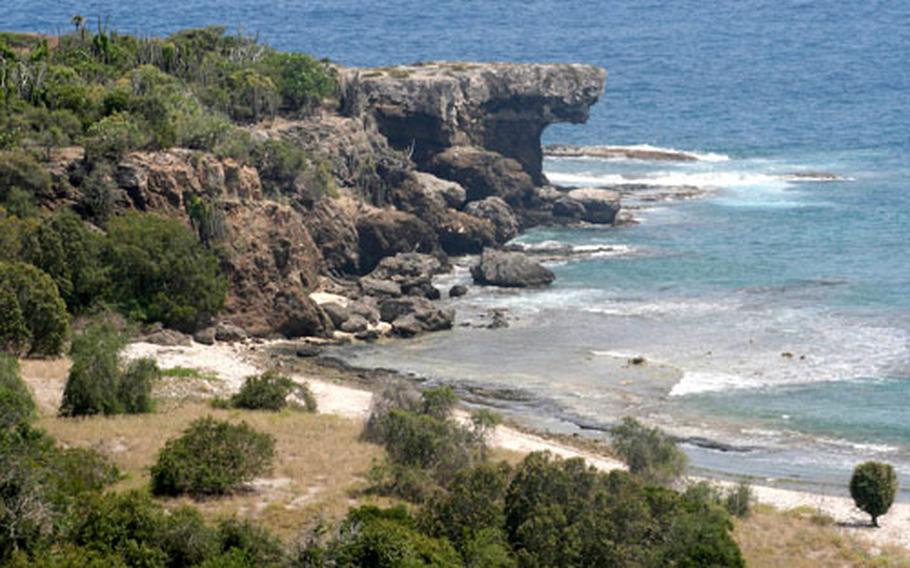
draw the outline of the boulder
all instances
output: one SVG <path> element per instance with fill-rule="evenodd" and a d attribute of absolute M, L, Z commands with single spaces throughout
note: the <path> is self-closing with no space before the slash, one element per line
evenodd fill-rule
<path fill-rule="evenodd" d="M 463 205 L 467 197 L 466 190 L 459 183 L 442 179 L 426 172 L 415 172 L 414 176 L 421 191 L 426 195 L 434 199 L 439 199 L 444 206 L 457 209 Z"/>
<path fill-rule="evenodd" d="M 451 328 L 455 318 L 454 310 L 438 308 L 431 301 L 418 297 L 407 297 L 403 298 L 386 300 L 380 304 L 381 320 L 392 324 L 393 333 L 406 336 L 413 335 L 412 331 L 421 332 L 437 331 Z"/>
<path fill-rule="evenodd" d="M 401 286 L 395 282 L 387 280 L 382 280 L 371 277 L 364 277 L 359 280 L 359 285 L 361 290 L 364 295 L 379 298 L 389 298 L 400 297 L 402 294 Z"/>
<path fill-rule="evenodd" d="M 452 209 L 448 209 L 445 215 L 436 227 L 440 244 L 445 252 L 452 255 L 478 254 L 485 248 L 493 245 L 497 242 L 495 226 L 488 219 Z"/>
<path fill-rule="evenodd" d="M 403 252 L 417 252 L 435 254 L 439 252 L 438 240 L 434 231 L 428 224 L 413 214 L 390 209 L 376 210 L 359 218 L 357 222 L 357 229 L 359 240 L 360 270 L 365 273 L 372 271 L 383 258 Z"/>
<path fill-rule="evenodd" d="M 456 146 L 447 149 L 435 156 L 430 163 L 430 170 L 439 177 L 457 182 L 465 188 L 467 193 L 467 201 L 474 201 L 493 196 L 501 197 L 508 202 L 518 204 L 533 194 L 535 186 L 531 177 L 518 162 L 493 151 L 469 146 Z"/>
<path fill-rule="evenodd" d="M 193 335 L 193 339 L 198 343 L 205 345 L 213 345 L 215 342 L 215 327 L 209 327 L 201 330 L 196 331 Z"/>
<path fill-rule="evenodd" d="M 582 202 L 567 196 L 560 196 L 552 202 L 552 211 L 555 216 L 572 219 L 582 219 L 586 217 L 587 211 Z"/>
<path fill-rule="evenodd" d="M 449 269 L 448 265 L 443 263 L 435 256 L 418 253 L 400 253 L 392 257 L 385 257 L 370 274 L 365 280 L 395 284 L 399 287 L 402 294 L 423 296 L 432 299 L 439 299 L 439 293 L 432 284 L 433 276 Z"/>
<path fill-rule="evenodd" d="M 620 210 L 620 196 L 618 192 L 603 189 L 593 188 L 581 188 L 571 190 L 567 193 L 567 197 L 578 202 L 584 207 L 585 213 L 582 218 L 585 221 L 597 224 L 611 224 L 615 221 L 617 214 Z"/>
<path fill-rule="evenodd" d="M 189 346 L 192 342 L 190 337 L 178 331 L 169 329 L 161 329 L 151 333 L 143 338 L 145 342 L 163 346 Z"/>
<path fill-rule="evenodd" d="M 472 275 L 475 283 L 507 287 L 536 287 L 550 284 L 555 278 L 553 272 L 519 252 L 504 252 L 491 249 L 486 249 L 482 255 L 479 263 L 472 268 Z"/>
<path fill-rule="evenodd" d="M 348 307 L 352 316 L 356 315 L 364 318 L 371 324 L 377 324 L 380 320 L 380 314 L 378 309 L 363 299 L 362 300 L 350 302 Z"/>
<path fill-rule="evenodd" d="M 467 287 L 463 285 L 453 285 L 449 290 L 448 294 L 450 298 L 460 297 L 466 295 L 468 291 Z"/>
<path fill-rule="evenodd" d="M 282 292 L 275 296 L 272 307 L 274 325 L 274 329 L 286 337 L 291 338 L 310 336 L 326 337 L 331 335 L 334 328 L 332 322 L 319 306 L 308 297 L 300 293 Z"/>
<path fill-rule="evenodd" d="M 495 235 L 497 243 L 504 243 L 518 235 L 519 229 L 519 221 L 509 205 L 502 199 L 498 197 L 489 197 L 482 200 L 469 203 L 465 208 L 465 212 L 476 217 L 487 220 L 495 227 Z"/>
<path fill-rule="evenodd" d="M 348 307 L 339 303 L 333 302 L 320 303 L 319 306 L 325 313 L 333 323 L 334 327 L 338 328 L 351 317 L 351 313 Z"/>
<path fill-rule="evenodd" d="M 343 332 L 356 334 L 364 331 L 368 329 L 369 323 L 363 316 L 357 315 L 352 315 L 351 317 L 341 324 L 340 328 Z"/>
<path fill-rule="evenodd" d="M 247 340 L 247 332 L 238 326 L 226 323 L 220 323 L 215 326 L 215 338 L 217 341 L 232 342 Z"/>

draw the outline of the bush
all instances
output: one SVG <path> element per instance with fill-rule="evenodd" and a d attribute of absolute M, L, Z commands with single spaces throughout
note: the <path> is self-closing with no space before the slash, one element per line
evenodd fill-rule
<path fill-rule="evenodd" d="M 153 411 L 153 402 L 151 396 L 153 386 L 161 377 L 161 372 L 155 360 L 150 358 L 143 358 L 131 362 L 121 376 L 118 391 L 118 399 L 123 412 L 132 414 L 141 413 L 149 413 Z"/>
<path fill-rule="evenodd" d="M 193 422 L 181 437 L 168 441 L 151 470 L 152 492 L 157 495 L 174 495 L 187 494 L 197 497 L 228 494 L 269 469 L 274 455 L 274 440 L 270 435 L 257 432 L 244 423 L 237 425 L 207 417 Z"/>
<path fill-rule="evenodd" d="M 20 375 L 18 360 L 14 357 L 0 353 L 0 429 L 15 427 L 27 422 L 35 415 L 35 404 L 27 387 Z"/>
<path fill-rule="evenodd" d="M 252 164 L 257 168 L 265 189 L 273 193 L 293 193 L 296 189 L 296 183 L 299 176 L 308 168 L 309 162 L 307 154 L 302 148 L 282 139 L 269 139 L 254 146 L 251 155 Z"/>
<path fill-rule="evenodd" d="M 292 396 L 301 402 L 302 407 L 309 412 L 316 412 L 316 401 L 309 389 L 306 385 L 297 383 L 289 378 L 270 371 L 258 376 L 253 376 L 246 378 L 242 387 L 230 400 L 230 407 L 257 410 L 267 410 L 278 411 L 288 406 L 288 398 Z"/>
<path fill-rule="evenodd" d="M 72 365 L 64 391 L 60 412 L 62 416 L 80 416 L 102 414 L 107 415 L 125 413 L 146 413 L 152 411 L 151 391 L 153 383 L 159 379 L 161 374 L 154 360 L 142 359 L 132 362 L 123 370 L 119 353 L 126 344 L 126 338 L 109 325 L 102 323 L 90 325 L 74 339 L 71 351 Z"/>
<path fill-rule="evenodd" d="M 117 187 L 113 180 L 113 168 L 107 162 L 99 162 L 94 164 L 92 171 L 84 178 L 80 187 L 81 196 L 78 206 L 83 215 L 100 227 L 105 227 L 114 213 L 116 202 L 116 193 Z"/>
<path fill-rule="evenodd" d="M 1 340 L 4 344 L 16 346 L 28 343 L 28 354 L 33 355 L 57 355 L 61 352 L 69 330 L 69 317 L 64 303 L 53 280 L 45 273 L 32 265 L 20 262 L 0 262 L 0 302 L 7 305 L 10 310 L 10 322 L 3 325 Z M 19 310 L 17 315 L 11 298 L 14 298 Z M 23 329 L 27 329 L 27 335 L 23 333 Z"/>
<path fill-rule="evenodd" d="M 30 155 L 20 150 L 13 150 L 9 151 L 0 151 L 0 203 L 8 199 L 9 191 L 14 187 L 24 191 L 34 196 L 49 196 L 51 189 L 51 179 L 45 167 Z"/>
<path fill-rule="evenodd" d="M 666 434 L 659 429 L 645 427 L 632 417 L 625 417 L 621 423 L 610 430 L 613 447 L 626 463 L 632 473 L 643 479 L 646 483 L 665 484 L 672 482 L 684 474 L 687 461 L 686 456 Z"/>
<path fill-rule="evenodd" d="M 165 515 L 159 506 L 146 496 L 134 491 L 123 494 L 113 494 L 95 498 L 87 502 L 78 516 L 78 523 L 74 528 L 71 538 L 73 543 L 101 553 L 119 555 L 129 566 L 166 566 L 168 559 L 167 555 L 160 546 L 160 538 L 165 521 Z"/>
<path fill-rule="evenodd" d="M 336 538 L 328 545 L 325 557 L 332 562 L 327 565 L 348 566 L 369 566 L 378 568 L 409 567 L 459 567 L 463 565 L 459 556 L 448 541 L 429 537 L 415 530 L 413 520 L 404 508 L 386 509 L 367 506 L 351 510 L 342 525 Z"/>
<path fill-rule="evenodd" d="M 118 414 L 124 410 L 119 398 L 121 375 L 119 354 L 127 340 L 109 325 L 100 324 L 90 326 L 74 338 L 70 352 L 72 364 L 64 391 L 60 412 L 63 416 L 78 416 L 102 414 Z"/>
<path fill-rule="evenodd" d="M 209 323 L 212 317 L 223 307 L 227 285 L 219 270 L 217 258 L 198 242 L 192 232 L 178 221 L 149 214 L 129 214 L 111 221 L 109 229 L 108 249 L 114 298 L 129 316 L 144 322 L 159 322 L 185 332 L 192 332 Z"/>
<path fill-rule="evenodd" d="M 857 507 L 870 515 L 873 526 L 878 527 L 878 517 L 887 513 L 894 501 L 898 486 L 897 476 L 891 465 L 879 462 L 869 461 L 857 466 L 854 471 L 850 481 L 850 493 Z"/>
<path fill-rule="evenodd" d="M 101 236 L 91 231 L 77 215 L 69 210 L 62 210 L 45 218 L 22 239 L 22 257 L 51 276 L 68 308 L 73 313 L 83 313 L 96 304 L 107 292 L 109 286 L 107 271 L 101 260 L 103 240 Z"/>
<path fill-rule="evenodd" d="M 162 550 L 167 554 L 170 566 L 181 568 L 195 566 L 221 552 L 216 531 L 206 525 L 202 516 L 197 509 L 185 506 L 172 511 L 165 519 L 158 538 L 158 542 Z"/>
<path fill-rule="evenodd" d="M 335 72 L 326 61 L 318 61 L 307 55 L 299 53 L 285 53 L 273 52 L 264 60 L 264 65 L 275 82 L 280 92 L 283 106 L 287 109 L 293 111 L 302 110 L 306 111 L 316 106 L 324 99 L 336 94 L 338 84 Z"/>
<path fill-rule="evenodd" d="M 0 351 L 17 354 L 22 352 L 27 348 L 31 335 L 17 298 L 12 288 L 4 285 L 0 290 L 0 312 L 4 317 L 0 321 Z"/>
<path fill-rule="evenodd" d="M 504 501 L 505 533 L 521 565 L 535 566 L 572 565 L 606 566 L 744 566 L 742 557 L 730 534 L 732 526 L 727 515 L 722 509 L 687 500 L 669 489 L 643 486 L 638 479 L 623 471 L 601 473 L 588 466 L 579 458 L 563 460 L 544 453 L 531 453 L 518 466 L 506 492 Z"/>
<path fill-rule="evenodd" d="M 86 160 L 90 163 L 95 164 L 101 162 L 117 162 L 126 153 L 143 148 L 149 141 L 149 135 L 141 129 L 136 119 L 127 112 L 117 112 L 103 118 L 90 127 L 84 144 L 86 149 Z"/>
<path fill-rule="evenodd" d="M 264 529 L 245 521 L 234 519 L 227 519 L 220 522 L 217 528 L 216 536 L 220 550 L 231 557 L 236 559 L 240 559 L 252 567 L 267 566 L 277 566 L 281 564 L 284 557 L 284 552 L 281 542 Z"/>
<path fill-rule="evenodd" d="M 11 557 L 14 550 L 32 554 L 48 546 L 65 527 L 75 506 L 85 501 L 86 496 L 96 493 L 117 478 L 117 470 L 94 451 L 78 449 L 62 450 L 55 447 L 54 439 L 24 423 L 17 426 L 0 430 L 0 500 L 0 564 Z"/>

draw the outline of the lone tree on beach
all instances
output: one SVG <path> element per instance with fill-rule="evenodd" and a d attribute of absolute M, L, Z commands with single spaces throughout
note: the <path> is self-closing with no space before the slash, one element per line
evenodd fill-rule
<path fill-rule="evenodd" d="M 880 462 L 870 461 L 855 467 L 850 483 L 850 493 L 857 507 L 870 515 L 873 526 L 878 527 L 878 517 L 887 513 L 894 501 L 898 486 L 897 478 L 893 466 Z"/>

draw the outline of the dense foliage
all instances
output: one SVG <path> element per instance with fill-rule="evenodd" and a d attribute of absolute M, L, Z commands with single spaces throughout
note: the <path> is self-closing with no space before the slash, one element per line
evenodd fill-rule
<path fill-rule="evenodd" d="M 197 240 L 195 236 L 179 221 L 150 214 L 130 214 L 110 222 L 108 252 L 113 286 L 112 297 L 129 316 L 141 321 L 157 321 L 180 330 L 191 332 L 207 324 L 223 306 L 227 285 L 220 272 L 217 258 Z"/>
<path fill-rule="evenodd" d="M 309 412 L 315 412 L 317 408 L 317 403 L 307 385 L 298 383 L 287 377 L 274 372 L 267 372 L 260 375 L 247 377 L 241 388 L 229 401 L 230 407 L 254 410 L 269 410 L 276 411 L 284 409 L 290 404 L 296 407 L 304 409 Z"/>
<path fill-rule="evenodd" d="M 19 364 L 17 359 L 8 355 L 0 354 L 0 428 L 6 429 L 28 422 L 35 412 L 35 405 L 27 386 L 21 378 L 19 370 Z"/>
<path fill-rule="evenodd" d="M 859 465 L 855 469 L 850 481 L 850 493 L 857 507 L 870 515 L 873 526 L 878 526 L 878 518 L 888 512 L 896 496 L 898 485 L 897 477 L 894 469 L 891 465 L 879 462 L 870 461 Z"/>
<path fill-rule="evenodd" d="M 69 316 L 64 302 L 59 293 L 56 285 L 49 275 L 33 265 L 21 262 L 0 262 L 0 307 L 5 308 L 3 321 L 0 325 L 0 346 L 14 353 L 25 352 L 34 355 L 56 355 L 62 352 L 69 329 Z"/>
<path fill-rule="evenodd" d="M 255 431 L 245 423 L 235 424 L 206 417 L 193 422 L 183 435 L 167 442 L 151 471 L 152 492 L 157 495 L 176 495 L 187 494 L 197 497 L 228 494 L 270 469 L 274 453 L 274 439 L 269 435 Z"/>

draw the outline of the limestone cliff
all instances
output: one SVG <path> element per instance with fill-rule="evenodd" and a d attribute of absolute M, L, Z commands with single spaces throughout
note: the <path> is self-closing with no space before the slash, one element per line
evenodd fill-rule
<path fill-rule="evenodd" d="M 540 138 L 546 126 L 559 122 L 581 123 L 587 120 L 590 107 L 602 96 L 606 71 L 600 68 L 583 65 L 555 64 L 484 64 L 436 62 L 382 69 L 348 69 L 343 72 L 345 108 L 348 113 L 369 112 L 376 116 L 381 131 L 396 148 L 413 148 L 413 158 L 425 170 L 433 157 L 453 146 L 477 146 L 516 160 L 538 185 L 544 184 Z"/>

